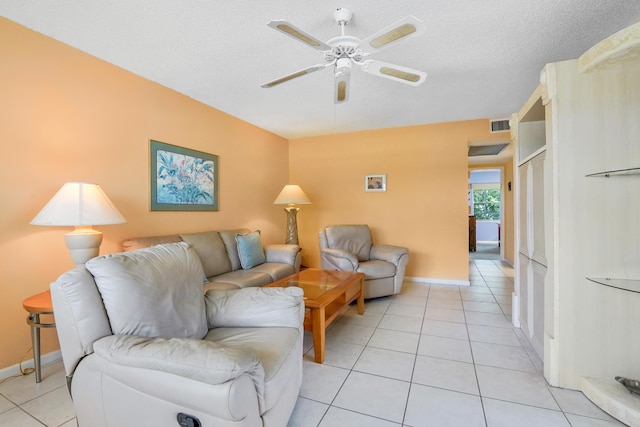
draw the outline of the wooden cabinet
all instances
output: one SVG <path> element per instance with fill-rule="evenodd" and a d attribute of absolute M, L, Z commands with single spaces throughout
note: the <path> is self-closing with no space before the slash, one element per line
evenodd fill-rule
<path fill-rule="evenodd" d="M 469 215 L 469 251 L 474 252 L 476 251 L 476 217 L 473 215 Z"/>

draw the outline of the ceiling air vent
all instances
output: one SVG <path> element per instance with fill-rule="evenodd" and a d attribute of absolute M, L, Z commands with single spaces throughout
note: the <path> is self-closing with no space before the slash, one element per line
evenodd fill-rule
<path fill-rule="evenodd" d="M 509 121 L 509 119 L 492 119 L 494 120 L 490 120 L 490 133 L 493 133 L 506 132 L 510 130 Z"/>
<path fill-rule="evenodd" d="M 509 143 L 503 143 L 505 144 L 483 145 L 469 146 L 468 151 L 468 156 L 470 157 L 479 156 L 483 156 L 496 155 L 503 151 L 508 144 Z"/>

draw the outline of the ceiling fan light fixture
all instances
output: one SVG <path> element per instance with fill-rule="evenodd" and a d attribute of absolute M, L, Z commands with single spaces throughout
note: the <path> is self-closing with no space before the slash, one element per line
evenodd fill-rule
<path fill-rule="evenodd" d="M 347 58 L 341 58 L 336 61 L 336 75 L 339 74 L 350 74 L 350 71 L 352 67 L 352 63 L 351 59 Z"/>
<path fill-rule="evenodd" d="M 337 87 L 337 96 L 336 98 L 337 102 L 343 102 L 346 100 L 347 94 L 347 82 L 345 81 L 339 81 Z"/>
<path fill-rule="evenodd" d="M 321 46 L 321 43 L 292 27 L 288 25 L 284 24 L 280 24 L 276 26 L 280 30 L 310 45 L 310 46 L 317 47 Z"/>
<path fill-rule="evenodd" d="M 334 94 L 334 104 L 340 104 L 345 102 L 349 100 L 350 70 L 347 68 L 346 72 L 342 72 L 338 71 L 335 73 Z"/>
<path fill-rule="evenodd" d="M 375 48 L 380 48 L 401 38 L 409 35 L 417 31 L 416 27 L 411 23 L 407 23 L 400 26 L 391 31 L 380 36 L 370 41 L 370 45 Z"/>
<path fill-rule="evenodd" d="M 381 67 L 379 71 L 382 74 L 400 79 L 408 81 L 415 83 L 419 81 L 421 77 L 419 75 L 396 69 L 388 67 Z"/>

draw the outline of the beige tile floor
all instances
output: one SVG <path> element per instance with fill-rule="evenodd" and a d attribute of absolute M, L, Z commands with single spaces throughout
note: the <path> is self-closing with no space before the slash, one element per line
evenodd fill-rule
<path fill-rule="evenodd" d="M 511 326 L 511 294 L 513 290 L 513 269 L 499 260 L 470 260 L 471 287 L 434 285 L 405 282 L 402 295 L 366 301 L 366 314 L 358 316 L 354 306 L 327 331 L 326 362 L 322 366 L 311 362 L 312 344 L 308 338 L 305 343 L 304 380 L 298 402 L 288 427 L 404 426 L 471 427 L 475 426 L 534 427 L 611 427 L 623 425 L 596 407 L 580 392 L 550 387 L 541 375 L 542 363 L 519 330 Z"/>
<path fill-rule="evenodd" d="M 366 313 L 360 317 L 353 306 L 327 331 L 326 361 L 322 365 L 312 362 L 313 349 L 310 336 L 305 336 L 304 380 L 298 401 L 288 427 L 421 426 L 555 427 L 560 426 L 587 427 L 613 427 L 622 425 L 595 406 L 580 392 L 550 387 L 541 374 L 542 364 L 520 331 L 510 325 L 513 270 L 499 261 L 487 260 L 470 260 L 471 287 L 434 285 L 405 282 L 401 295 L 366 301 Z M 39 426 L 76 426 L 72 404 L 67 392 L 61 361 L 44 367 L 42 383 L 36 385 L 33 375 L 7 380 L 0 385 L 0 426 L 24 427 Z"/>

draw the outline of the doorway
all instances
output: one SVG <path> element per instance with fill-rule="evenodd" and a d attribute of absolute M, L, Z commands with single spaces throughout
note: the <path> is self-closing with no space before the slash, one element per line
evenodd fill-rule
<path fill-rule="evenodd" d="M 502 189 L 503 173 L 502 168 L 483 168 L 470 170 L 468 188 L 469 215 L 475 217 L 475 229 L 469 231 L 475 233 L 475 247 L 470 246 L 469 259 L 503 260 L 503 235 L 502 231 L 503 207 L 504 198 Z"/>

